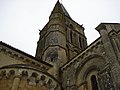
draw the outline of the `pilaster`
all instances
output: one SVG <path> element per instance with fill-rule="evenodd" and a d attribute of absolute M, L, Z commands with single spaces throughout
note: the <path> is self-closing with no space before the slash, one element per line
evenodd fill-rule
<path fill-rule="evenodd" d="M 113 76 L 113 83 L 115 88 L 119 88 L 117 86 L 117 84 L 120 80 L 119 76 L 120 72 L 119 74 L 120 70 L 120 66 L 119 63 L 117 59 L 117 55 L 115 53 L 112 42 L 113 41 L 114 45 L 116 45 L 116 44 L 115 40 L 112 40 L 110 37 L 108 33 L 109 30 L 107 30 L 106 25 L 102 23 L 96 27 L 96 31 L 97 29 L 98 31 L 99 32 L 102 39 L 103 45 L 108 59 L 108 63 L 110 63 L 111 73 Z"/>
<path fill-rule="evenodd" d="M 13 82 L 12 89 L 10 90 L 18 90 L 20 81 L 20 77 L 15 77 Z"/>

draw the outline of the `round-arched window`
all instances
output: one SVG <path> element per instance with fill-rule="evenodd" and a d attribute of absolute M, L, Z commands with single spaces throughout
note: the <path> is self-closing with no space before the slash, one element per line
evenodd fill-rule
<path fill-rule="evenodd" d="M 98 90 L 98 85 L 97 80 L 95 75 L 93 75 L 92 74 L 91 79 L 92 90 Z"/>

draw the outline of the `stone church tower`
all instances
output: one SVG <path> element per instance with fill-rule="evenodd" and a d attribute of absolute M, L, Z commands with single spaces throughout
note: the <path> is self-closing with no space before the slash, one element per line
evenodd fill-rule
<path fill-rule="evenodd" d="M 52 64 L 54 68 L 58 71 L 59 71 L 59 68 L 67 62 L 71 60 L 74 57 L 80 53 L 83 49 L 87 47 L 87 43 L 86 38 L 84 32 L 84 28 L 73 20 L 72 19 L 62 4 L 58 1 L 55 6 L 49 18 L 49 20 L 47 24 L 45 26 L 40 32 L 40 38 L 38 42 L 36 54 L 36 58 L 38 58 L 38 59 L 46 62 Z"/>
<path fill-rule="evenodd" d="M 73 20 L 63 5 L 58 0 L 56 4 L 49 17 L 49 21 L 48 22 L 40 32 L 40 37 L 37 43 L 37 47 L 35 56 L 32 56 L 3 42 L 1 40 L 0 45 L 0 90 L 120 90 L 120 23 L 102 23 L 97 26 L 96 29 L 99 33 L 100 35 L 101 36 L 89 45 L 87 45 L 87 40 L 84 31 L 84 27 Z"/>

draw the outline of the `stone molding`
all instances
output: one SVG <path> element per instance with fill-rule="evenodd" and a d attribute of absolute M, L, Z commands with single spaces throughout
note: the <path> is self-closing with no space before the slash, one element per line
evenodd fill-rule
<path fill-rule="evenodd" d="M 45 65 L 44 64 L 37 61 L 31 58 L 26 56 L 14 51 L 3 46 L 4 47 L 0 46 L 0 52 L 7 55 L 12 58 L 16 60 L 19 60 L 23 62 L 37 67 L 46 71 L 49 69 L 49 66 Z"/>
<path fill-rule="evenodd" d="M 60 88 L 61 87 L 59 82 L 52 76 L 48 73 L 46 72 L 44 72 L 29 66 L 19 65 L 13 66 L 15 65 L 12 65 L 8 66 L 0 68 L 0 80 L 4 79 L 4 78 L 8 79 L 12 78 L 16 78 L 17 77 L 21 79 L 19 80 L 27 80 L 27 84 L 32 86 L 43 85 L 44 85 L 49 88 L 54 88 L 52 89 L 58 88 L 55 90 L 59 90 Z"/>

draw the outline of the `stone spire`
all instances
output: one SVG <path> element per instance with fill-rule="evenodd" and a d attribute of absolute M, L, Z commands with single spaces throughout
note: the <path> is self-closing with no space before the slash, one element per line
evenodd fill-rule
<path fill-rule="evenodd" d="M 69 14 L 65 8 L 59 1 L 60 0 L 58 0 L 56 4 L 55 5 L 54 9 L 53 9 L 52 13 L 57 13 L 55 12 L 59 13 L 58 12 L 63 14 L 68 17 L 71 18 Z"/>

